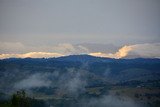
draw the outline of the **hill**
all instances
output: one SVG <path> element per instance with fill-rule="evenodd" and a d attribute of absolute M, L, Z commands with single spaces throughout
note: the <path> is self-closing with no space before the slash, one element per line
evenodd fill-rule
<path fill-rule="evenodd" d="M 121 97 L 125 96 L 130 97 L 136 101 L 140 103 L 146 104 L 147 100 L 146 101 L 146 97 L 150 97 L 154 99 L 148 102 L 154 105 L 156 100 L 160 100 L 159 92 L 160 84 L 160 59 L 146 59 L 142 58 L 132 59 L 116 59 L 96 57 L 91 56 L 87 55 L 73 55 L 69 56 L 55 58 L 23 58 L 25 59 L 17 58 L 12 58 L 0 60 L 0 81 L 2 81 L 0 85 L 0 93 L 1 91 L 0 99 L 5 99 L 9 96 L 14 92 L 21 89 L 24 89 L 37 99 L 44 100 L 48 103 L 55 106 L 60 107 L 59 104 L 70 104 L 74 103 L 74 105 L 78 105 L 81 101 L 85 99 L 90 100 L 90 98 L 95 98 L 99 97 L 106 96 L 105 99 L 109 97 L 108 95 L 114 96 L 120 95 Z M 142 93 L 142 95 L 138 94 L 138 98 L 135 89 Z M 140 102 L 140 98 L 145 99 Z M 114 97 L 115 100 L 119 100 L 117 98 Z M 49 100 L 55 101 L 54 103 Z"/>

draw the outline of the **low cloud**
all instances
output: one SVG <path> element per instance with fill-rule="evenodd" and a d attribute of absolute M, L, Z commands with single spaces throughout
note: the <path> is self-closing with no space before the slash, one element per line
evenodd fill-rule
<path fill-rule="evenodd" d="M 67 55 L 80 54 L 85 54 L 89 53 L 89 50 L 85 47 L 81 45 L 73 45 L 68 43 L 60 44 L 53 46 L 25 46 L 24 44 L 17 42 L 12 43 L 6 42 L 0 42 L 0 59 L 11 58 L 11 57 L 20 58 L 32 57 L 33 58 L 42 58 L 42 57 L 46 58 L 53 57 L 58 57 Z"/>
<path fill-rule="evenodd" d="M 25 58 L 29 57 L 34 58 L 44 58 L 42 57 L 47 58 L 52 57 L 56 57 L 65 56 L 62 54 L 56 53 L 42 52 L 28 52 L 30 53 L 20 54 L 2 54 L 0 55 L 0 59 L 11 58 L 15 57 L 16 58 Z"/>
<path fill-rule="evenodd" d="M 60 91 L 62 92 L 64 91 L 68 94 L 76 96 L 83 92 L 85 89 L 86 84 L 87 86 L 87 82 L 86 78 L 87 74 L 86 75 L 87 71 L 86 70 L 80 69 L 77 70 L 73 68 L 69 68 L 71 69 L 67 69 L 67 73 L 65 73 L 59 77 L 59 81 L 58 82 L 59 86 L 58 86 Z"/>
<path fill-rule="evenodd" d="M 14 88 L 19 89 L 27 89 L 39 87 L 49 87 L 51 83 L 52 82 L 48 79 L 49 75 L 48 73 L 44 74 L 46 73 L 38 73 L 31 75 L 25 79 L 24 79 L 20 81 L 15 84 Z"/>
<path fill-rule="evenodd" d="M 81 93 L 84 92 L 85 88 L 85 87 L 87 84 L 86 75 L 87 77 L 87 71 L 82 69 L 68 68 L 67 67 L 66 72 L 60 73 L 60 71 L 56 71 L 44 73 L 44 72 L 32 74 L 28 75 L 25 79 L 19 80 L 19 81 L 15 83 L 14 88 L 17 89 L 30 89 L 34 88 L 49 87 L 56 87 L 58 88 L 58 92 L 57 93 L 65 92 L 66 94 L 71 95 L 77 96 Z"/>
<path fill-rule="evenodd" d="M 122 58 L 128 55 L 128 54 L 132 49 L 133 48 L 129 46 L 125 46 L 121 48 L 117 51 L 119 52 L 113 53 L 107 53 L 109 54 L 105 53 L 98 52 L 94 53 L 90 53 L 89 55 L 103 57 L 114 58 L 118 58 L 116 59 L 121 58 Z"/>
<path fill-rule="evenodd" d="M 20 42 L 0 42 L 0 53 L 6 54 L 19 53 L 37 52 L 50 52 L 63 54 L 67 55 L 68 54 L 72 54 L 87 53 L 89 52 L 88 48 L 84 47 L 85 46 L 78 44 L 80 45 L 75 45 L 68 43 L 64 43 L 56 45 L 49 45 L 35 46 L 25 45 Z"/>
<path fill-rule="evenodd" d="M 33 50 L 34 52 L 31 51 L 31 52 L 21 54 L 17 53 L 8 53 L 0 54 L 0 59 L 9 58 L 11 57 L 22 58 L 30 57 L 35 58 L 42 58 L 42 57 L 46 58 L 53 57 L 57 57 L 69 55 L 73 55 L 86 54 L 94 56 L 112 58 L 117 58 L 115 59 L 124 58 L 139 58 L 137 57 L 146 58 L 160 58 L 160 43 L 151 43 L 130 45 L 126 45 L 118 49 L 117 52 L 110 53 L 104 52 L 98 52 L 98 50 L 93 52 L 88 48 L 82 45 L 77 45 L 67 44 L 59 44 L 52 47 L 50 46 L 51 47 L 42 46 L 41 48 L 39 47 L 27 47 L 20 43 L 14 43 L 16 44 L 10 43 L 1 43 L 0 50 L 5 52 L 9 51 L 9 49 L 21 50 L 23 51 L 24 49 L 29 50 Z M 39 51 L 41 50 L 48 50 L 46 51 Z M 6 46 L 6 50 L 5 48 Z"/>
<path fill-rule="evenodd" d="M 104 53 L 98 52 L 88 54 L 91 55 L 101 57 L 116 58 L 116 59 L 123 58 L 139 58 L 137 57 L 146 58 L 160 58 L 160 43 L 155 43 L 151 44 L 140 44 L 132 45 L 124 46 L 121 48 L 115 53 Z"/>
<path fill-rule="evenodd" d="M 70 68 L 66 68 L 66 71 L 62 73 L 63 72 L 58 71 L 50 72 L 46 73 L 42 72 L 29 75 L 24 79 L 20 81 L 15 83 L 14 88 L 17 89 L 28 89 L 44 87 L 57 87 L 58 91 L 57 89 L 56 94 L 63 94 L 68 95 L 75 98 L 78 98 L 80 99 L 76 101 L 78 102 L 76 106 L 79 107 L 120 107 L 142 107 L 141 105 L 128 97 L 123 96 L 107 95 L 104 94 L 104 95 L 97 97 L 85 97 L 79 98 L 79 95 L 80 95 L 86 92 L 86 90 L 85 88 L 88 84 L 87 78 L 88 76 L 88 71 L 86 70 L 86 66 L 88 65 L 85 65 L 80 68 L 81 69 Z M 110 71 L 109 66 L 108 69 L 105 71 Z M 62 97 L 59 95 L 58 95 L 58 97 Z"/>
<path fill-rule="evenodd" d="M 160 43 L 155 43 L 151 44 L 148 43 L 144 44 L 139 44 L 128 46 L 132 48 L 132 49 L 128 54 L 126 57 L 127 58 L 134 58 L 138 57 L 147 58 L 160 58 Z"/>

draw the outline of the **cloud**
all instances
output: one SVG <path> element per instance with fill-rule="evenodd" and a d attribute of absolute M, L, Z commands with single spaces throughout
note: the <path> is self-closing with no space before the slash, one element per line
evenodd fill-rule
<path fill-rule="evenodd" d="M 74 45 L 67 43 L 62 43 L 64 44 L 59 44 L 55 46 L 53 46 L 52 51 L 59 53 L 66 54 L 64 55 L 77 54 L 82 54 L 90 52 L 89 51 L 87 48 L 81 45 Z"/>
<path fill-rule="evenodd" d="M 160 43 L 153 43 L 151 44 L 148 43 L 144 44 L 139 44 L 128 46 L 132 48 L 132 50 L 127 54 L 126 58 L 134 58 L 138 57 L 147 58 L 160 58 Z"/>
<path fill-rule="evenodd" d="M 53 57 L 57 57 L 66 55 L 79 54 L 85 54 L 89 53 L 89 50 L 85 47 L 81 45 L 73 45 L 68 43 L 60 44 L 52 46 L 31 46 L 25 45 L 19 42 L 0 42 L 0 59 L 8 58 L 12 57 L 21 58 L 31 57 L 36 58 L 46 57 L 44 58 Z"/>
<path fill-rule="evenodd" d="M 64 55 L 57 53 L 41 52 L 28 52 L 30 53 L 20 54 L 0 54 L 0 59 L 9 58 L 13 57 L 18 58 L 25 58 L 29 57 L 34 58 L 44 58 L 42 57 L 46 58 L 53 57 L 57 57 L 64 56 Z"/>
<path fill-rule="evenodd" d="M 160 58 L 160 43 L 153 43 L 151 44 L 148 43 L 144 44 L 140 44 L 124 46 L 117 51 L 118 52 L 112 53 L 105 53 L 97 52 L 88 54 L 91 55 L 101 57 L 115 58 L 119 59 L 120 58 L 139 58 L 137 57 L 146 58 Z"/>
<path fill-rule="evenodd" d="M 66 94 L 73 95 L 77 96 L 78 95 L 85 90 L 85 86 L 87 85 L 87 79 L 86 81 L 87 75 L 87 71 L 83 69 L 79 68 L 81 69 L 70 68 L 66 68 L 66 72 L 63 72 L 63 73 L 57 70 L 56 70 L 52 72 L 42 72 L 38 73 L 30 74 L 26 76 L 25 77 L 25 78 L 20 80 L 14 84 L 14 88 L 17 89 L 29 89 L 33 88 L 48 87 L 58 87 L 59 90 L 58 91 L 62 92 L 66 92 Z"/>
<path fill-rule="evenodd" d="M 152 43 L 140 44 L 130 45 L 126 45 L 120 48 L 115 52 L 108 53 L 109 51 L 101 51 L 97 50 L 102 48 L 99 48 L 94 50 L 94 51 L 82 45 L 74 45 L 66 43 L 64 44 L 60 44 L 53 46 L 44 46 L 32 47 L 26 46 L 20 43 L 7 43 L 3 42 L 5 43 L 1 43 L 0 50 L 1 51 L 5 52 L 2 54 L 0 54 L 0 59 L 9 58 L 11 57 L 22 58 L 30 57 L 35 58 L 40 58 L 44 57 L 46 58 L 53 57 L 57 57 L 69 55 L 73 55 L 86 54 L 99 57 L 116 58 L 116 59 L 123 58 L 139 58 L 137 57 L 146 58 L 160 58 L 160 43 Z M 18 53 L 15 53 L 17 49 L 19 53 L 20 50 L 22 50 L 22 52 L 25 50 L 31 51 L 22 54 Z M 6 50 L 5 48 L 6 46 Z M 15 52 L 14 50 L 15 48 Z M 41 51 L 42 50 L 44 51 Z M 6 53 L 7 52 L 9 53 Z"/>
<path fill-rule="evenodd" d="M 90 53 L 89 55 L 101 57 L 115 58 L 122 58 L 128 55 L 128 52 L 132 50 L 132 47 L 128 46 L 125 46 L 121 48 L 118 50 L 118 52 L 112 54 L 112 53 L 107 54 L 105 53 L 98 52 L 94 53 Z"/>
<path fill-rule="evenodd" d="M 104 95 L 97 97 L 79 97 L 79 95 L 83 95 L 86 91 L 86 88 L 85 88 L 88 84 L 88 75 L 87 70 L 83 69 L 83 67 L 79 69 L 72 68 L 68 68 L 67 67 L 66 72 L 61 73 L 58 71 L 51 72 L 47 73 L 42 72 L 29 75 L 26 78 L 19 81 L 15 83 L 14 88 L 17 89 L 28 89 L 46 87 L 57 87 L 56 94 L 64 94 L 68 96 L 72 96 L 72 98 L 78 98 L 77 102 L 81 105 L 75 105 L 78 107 L 106 107 L 106 105 L 109 107 L 140 107 L 140 105 L 138 104 L 133 100 L 128 97 L 122 96 L 116 96 L 108 94 L 109 95 Z"/>
<path fill-rule="evenodd" d="M 65 43 L 51 46 L 52 45 L 47 45 L 35 46 L 25 45 L 20 42 L 0 42 L 0 53 L 4 53 L 2 54 L 7 53 L 7 54 L 10 53 L 21 53 L 36 52 L 51 52 L 65 54 L 71 54 L 86 53 L 90 51 L 85 47 L 79 44 L 80 45 L 74 45 L 69 43 Z"/>
<path fill-rule="evenodd" d="M 0 42 L 0 53 L 3 53 L 1 52 L 6 53 L 12 53 L 21 51 L 25 49 L 25 47 L 22 43 L 18 42 Z"/>
<path fill-rule="evenodd" d="M 44 74 L 46 73 L 38 73 L 31 75 L 25 79 L 22 80 L 17 83 L 16 83 L 14 87 L 17 89 L 28 89 L 38 87 L 49 87 L 51 83 L 52 82 L 48 79 L 49 75 L 48 73 Z"/>
<path fill-rule="evenodd" d="M 84 92 L 85 91 L 85 87 L 87 84 L 87 79 L 86 81 L 87 75 L 87 71 L 82 69 L 80 69 L 68 68 L 66 73 L 61 74 L 58 78 L 58 86 L 59 90 L 57 90 L 61 92 L 65 92 L 65 93 L 72 96 L 73 95 L 75 97 L 79 95 L 79 94 Z M 56 92 L 58 93 L 60 92 Z"/>
<path fill-rule="evenodd" d="M 32 88 L 51 87 L 57 87 L 58 90 L 54 90 L 56 91 L 55 93 L 56 98 L 57 98 L 61 97 L 61 93 L 63 95 L 67 95 L 69 99 L 70 98 L 74 98 L 76 99 L 76 103 L 73 102 L 73 106 L 82 107 L 106 107 L 106 105 L 109 107 L 142 107 L 141 105 L 130 98 L 129 97 L 121 96 L 114 96 L 113 94 L 109 94 L 105 95 L 105 94 L 102 95 L 97 97 L 91 96 L 87 97 L 88 95 L 87 95 L 85 87 L 88 86 L 89 81 L 90 77 L 87 70 L 85 70 L 87 65 L 84 65 L 78 69 L 74 68 L 66 68 L 66 72 L 62 72 L 55 70 L 57 71 L 51 72 L 47 72 L 49 73 L 42 72 L 28 75 L 26 78 L 19 81 L 15 83 L 14 88 L 17 89 L 28 89 L 26 90 L 32 93 Z M 108 67 L 107 72 L 111 70 Z M 85 96 L 84 95 L 85 93 L 87 96 Z M 58 95 L 57 97 L 56 95 L 57 93 Z"/>

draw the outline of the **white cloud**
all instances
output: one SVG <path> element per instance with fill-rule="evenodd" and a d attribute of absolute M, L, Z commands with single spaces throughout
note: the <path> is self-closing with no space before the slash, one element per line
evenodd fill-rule
<path fill-rule="evenodd" d="M 128 46 L 132 48 L 132 49 L 128 54 L 126 57 L 131 58 L 139 57 L 148 58 L 160 58 L 160 43 L 155 43 L 151 44 L 148 43 L 144 44 L 139 44 Z"/>
<path fill-rule="evenodd" d="M 65 56 L 62 54 L 56 53 L 42 52 L 28 52 L 30 53 L 20 54 L 2 54 L 0 55 L 0 59 L 9 58 L 13 57 L 18 58 L 25 58 L 29 57 L 34 58 L 44 58 L 42 57 L 47 58 L 52 57 L 56 57 Z"/>
<path fill-rule="evenodd" d="M 105 53 L 98 52 L 94 53 L 90 53 L 89 55 L 102 57 L 115 58 L 122 58 L 128 55 L 128 52 L 132 50 L 132 47 L 128 46 L 125 46 L 121 48 L 117 51 L 119 52 L 113 53 L 107 53 L 109 54 Z"/>
<path fill-rule="evenodd" d="M 160 43 L 152 43 L 129 45 L 124 46 L 115 52 L 113 53 L 102 52 L 97 49 L 97 53 L 95 50 L 94 52 L 82 45 L 75 45 L 64 43 L 66 44 L 60 44 L 53 46 L 44 46 L 34 47 L 24 46 L 23 44 L 19 43 L 1 43 L 0 50 L 4 52 L 4 54 L 0 54 L 0 59 L 8 58 L 12 57 L 23 58 L 29 57 L 36 58 L 40 58 L 44 57 L 46 58 L 53 57 L 57 57 L 69 55 L 78 54 L 86 54 L 94 56 L 102 57 L 115 58 L 117 59 L 122 58 L 135 58 L 139 57 L 144 58 L 160 58 Z M 27 50 L 30 52 L 26 52 L 22 54 L 16 53 L 15 52 L 20 50 L 25 51 L 23 50 Z M 9 53 L 6 53 L 7 52 Z"/>
<path fill-rule="evenodd" d="M 25 88 L 26 90 L 26 88 L 30 89 L 28 88 L 42 87 L 49 87 L 51 83 L 50 79 L 49 81 L 48 78 L 49 74 L 45 73 L 47 74 L 43 73 L 37 73 L 35 74 L 34 74 L 25 79 L 24 79 L 21 81 L 17 83 L 16 83 L 14 87 L 18 89 L 19 89 L 23 88 L 21 89 Z"/>
<path fill-rule="evenodd" d="M 100 53 L 102 52 L 90 53 L 89 55 L 97 56 L 102 57 L 117 58 L 139 58 L 137 57 L 146 58 L 160 58 L 160 43 L 155 43 L 151 44 L 148 43 L 144 44 L 140 44 L 132 45 L 124 46 L 121 48 L 115 53 Z"/>

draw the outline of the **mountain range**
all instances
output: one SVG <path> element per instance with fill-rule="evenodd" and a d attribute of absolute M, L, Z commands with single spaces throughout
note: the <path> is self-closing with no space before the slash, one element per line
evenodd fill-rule
<path fill-rule="evenodd" d="M 146 98 L 148 94 L 150 95 L 156 93 L 152 96 L 154 100 L 149 101 L 153 106 L 150 107 L 157 107 L 153 105 L 158 103 L 153 102 L 159 100 L 159 94 L 160 82 L 160 59 L 152 58 L 121 59 L 106 58 L 100 57 L 96 57 L 83 54 L 85 55 L 74 55 L 66 56 L 55 58 L 12 58 L 4 59 L 0 60 L 0 82 L 1 80 L 0 89 L 0 100 L 7 98 L 15 92 L 22 89 L 26 91 L 29 95 L 35 97 L 33 98 L 44 100 L 48 104 L 58 107 L 63 107 L 67 104 L 71 105 L 74 102 L 73 106 L 81 104 L 84 99 L 89 101 L 93 98 L 97 100 L 104 100 L 103 95 L 106 101 L 110 100 L 110 96 L 119 102 L 117 95 L 124 96 L 128 96 L 134 99 L 139 103 L 145 105 L 147 101 L 145 100 L 141 101 L 137 95 L 136 89 L 138 90 L 143 94 L 140 98 Z M 147 95 L 145 90 L 149 90 Z M 140 106 L 135 106 L 131 105 L 134 107 L 138 107 Z M 112 107 L 118 107 L 117 105 Z M 104 106 L 98 106 L 101 107 L 106 107 Z M 129 102 L 124 102 L 127 104 Z"/>

